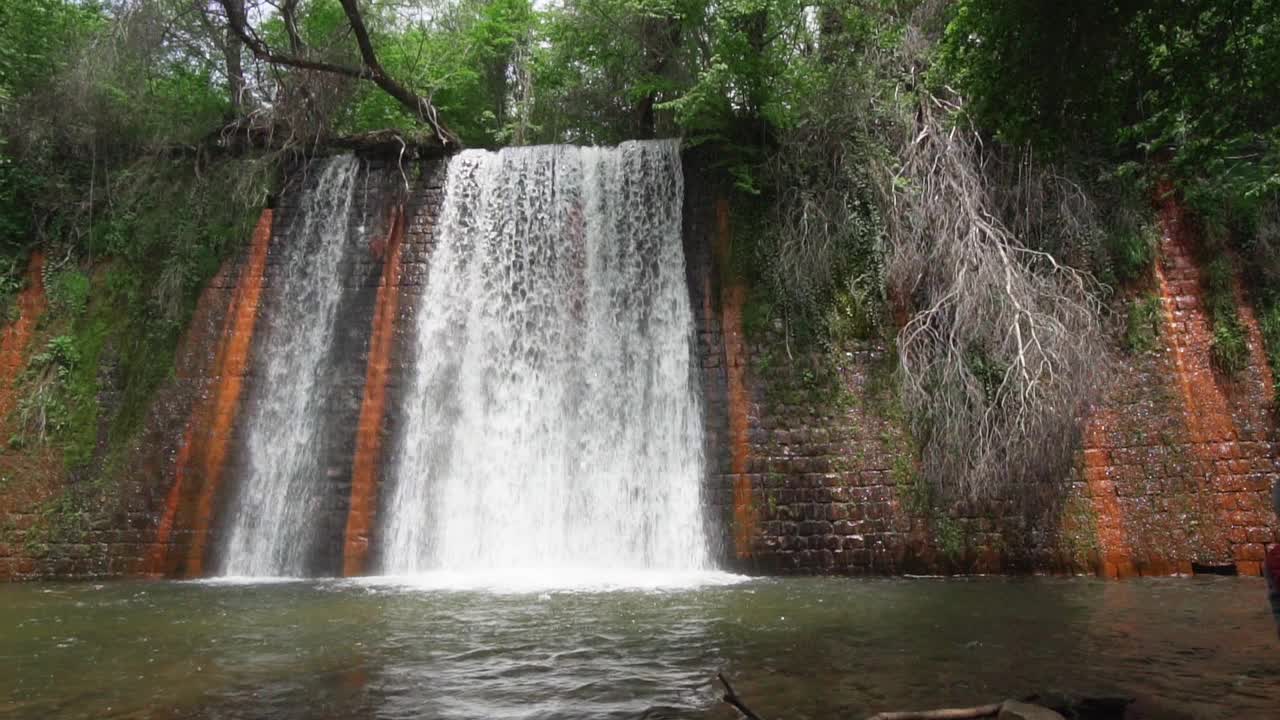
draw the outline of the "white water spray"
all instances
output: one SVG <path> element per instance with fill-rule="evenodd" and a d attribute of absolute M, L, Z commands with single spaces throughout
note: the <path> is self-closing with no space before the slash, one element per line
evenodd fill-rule
<path fill-rule="evenodd" d="M 235 576 L 299 576 L 305 574 L 307 557 L 315 542 L 315 521 L 324 486 L 318 445 L 322 426 L 325 363 L 333 343 L 340 282 L 339 268 L 347 243 L 348 226 L 359 162 L 348 154 L 327 161 L 305 203 L 271 290 L 271 312 L 264 313 L 266 358 L 261 376 L 255 379 L 257 398 L 247 422 L 248 465 L 230 523 L 224 574 Z"/>
<path fill-rule="evenodd" d="M 463 152 L 450 162 L 440 235 L 419 313 L 416 375 L 405 399 L 405 433 L 383 535 L 383 570 L 390 573 L 519 569 L 699 570 L 710 567 L 703 529 L 700 490 L 704 468 L 701 406 L 691 363 L 693 331 L 681 238 L 683 179 L 676 142 L 631 142 L 613 149 L 556 146 Z"/>

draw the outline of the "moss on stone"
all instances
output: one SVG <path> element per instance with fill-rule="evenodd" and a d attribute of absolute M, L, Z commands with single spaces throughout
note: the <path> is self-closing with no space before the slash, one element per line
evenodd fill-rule
<path fill-rule="evenodd" d="M 1125 333 L 1125 345 L 1131 354 L 1140 354 L 1152 352 L 1158 348 L 1161 335 L 1162 316 L 1159 296 L 1150 293 L 1133 299 L 1128 303 Z"/>

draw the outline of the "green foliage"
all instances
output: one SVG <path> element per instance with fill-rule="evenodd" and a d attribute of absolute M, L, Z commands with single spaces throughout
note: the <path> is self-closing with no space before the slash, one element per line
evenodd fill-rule
<path fill-rule="evenodd" d="M 829 349 L 847 341 L 875 337 L 884 330 L 884 279 L 885 223 L 881 215 L 876 173 L 890 162 L 884 140 L 870 129 L 885 118 L 878 102 L 890 89 L 876 74 L 878 54 L 898 41 L 896 24 L 866 9 L 835 4 L 816 7 L 823 20 L 819 27 L 790 24 L 784 3 L 744 3 L 738 8 L 769 28 L 771 40 L 754 56 L 743 41 L 759 28 L 739 18 L 724 29 L 726 46 L 735 47 L 737 61 L 703 76 L 684 98 L 668 105 L 694 142 L 715 142 L 715 155 L 740 192 L 733 209 L 735 261 L 762 303 L 800 348 L 814 343 Z M 690 109 L 701 91 L 713 98 L 757 97 L 757 104 Z"/>
<path fill-rule="evenodd" d="M 570 0 L 546 13 L 539 30 L 544 42 L 537 45 L 532 58 L 534 97 L 531 110 L 538 139 L 577 142 L 615 142 L 629 138 L 673 134 L 670 107 L 660 114 L 655 107 L 675 100 L 689 84 L 690 76 L 707 57 L 698 55 L 697 40 L 706 38 L 706 0 Z"/>
<path fill-rule="evenodd" d="M 918 454 L 906 443 L 891 436 L 885 436 L 885 443 L 893 452 L 893 460 L 890 469 L 890 476 L 894 483 L 897 499 L 911 517 L 926 518 L 936 547 L 952 562 L 962 559 L 968 544 L 968 539 L 963 524 L 951 516 L 939 504 L 933 488 L 920 473 Z"/>
<path fill-rule="evenodd" d="M 40 178 L 31 167 L 16 160 L 8 154 L 4 139 L 0 136 L 0 250 L 11 262 L 20 254 L 29 241 L 28 233 L 31 217 L 29 201 L 40 185 Z M 7 274 L 12 274 L 12 268 L 6 266 Z"/>
<path fill-rule="evenodd" d="M 1268 361 L 1272 373 L 1274 388 L 1273 395 L 1280 399 L 1280 301 L 1273 296 L 1265 305 L 1260 320 L 1260 327 L 1266 349 Z M 1277 413 L 1280 414 L 1280 403 L 1277 403 Z"/>
<path fill-rule="evenodd" d="M 1145 296 L 1135 298 L 1128 303 L 1125 333 L 1126 348 L 1133 354 L 1147 353 L 1158 349 L 1162 323 L 1161 299 L 1153 293 Z"/>
<path fill-rule="evenodd" d="M 749 338 L 763 338 L 770 328 L 774 310 L 772 305 L 761 291 L 754 289 L 749 292 L 747 301 L 742 310 L 742 322 L 743 330 Z"/>
<path fill-rule="evenodd" d="M 1078 133 L 1096 133 L 1106 138 L 1121 126 L 1126 108 L 1119 105 L 1125 79 L 1116 75 L 1113 62 L 1134 63 L 1130 50 L 1134 46 L 1127 29 L 1133 17 L 1132 3 L 1116 0 L 1081 3 L 1011 3 L 998 0 L 963 0 L 955 3 L 930 80 L 933 85 L 952 85 L 968 98 L 970 114 L 1015 147 L 1029 141 L 1047 151 L 1066 147 Z"/>
<path fill-rule="evenodd" d="M 1013 144 L 1031 143 L 1041 155 L 1068 157 L 1084 152 L 1118 161 L 1144 157 L 1165 163 L 1187 204 L 1201 217 L 1216 218 L 1230 226 L 1237 241 L 1249 236 L 1239 230 L 1257 215 L 1260 205 L 1280 188 L 1280 104 L 1275 102 L 1274 85 L 1280 74 L 1280 0 L 1102 0 L 1084 3 L 1010 3 L 999 0 L 962 0 L 955 5 L 932 81 L 956 88 L 968 98 L 967 110 L 980 126 Z M 1124 233 L 1111 239 L 1117 278 L 1136 277 L 1149 263 L 1143 243 Z"/>
<path fill-rule="evenodd" d="M 947 558 L 953 562 L 960 560 L 963 556 L 967 546 L 967 539 L 964 527 L 959 521 L 945 514 L 938 514 L 933 519 L 932 527 L 937 546 Z"/>
<path fill-rule="evenodd" d="M 1149 276 L 1155 261 L 1157 236 L 1154 228 L 1151 224 L 1130 221 L 1113 224 L 1104 238 L 1108 262 L 1106 268 L 1110 271 L 1105 279 L 1117 284 L 1124 284 L 1142 280 Z"/>
<path fill-rule="evenodd" d="M 82 315 L 87 307 L 90 293 L 90 278 L 75 268 L 58 271 L 52 274 L 47 283 L 46 290 L 51 311 L 57 316 L 74 319 Z"/>
<path fill-rule="evenodd" d="M 22 267 L 20 257 L 8 257 L 0 256 L 0 323 L 8 323 L 16 319 L 17 306 L 13 302 L 23 286 Z"/>
<path fill-rule="evenodd" d="M 840 345 L 853 340 L 867 340 L 876 337 L 881 324 L 879 318 L 882 308 L 878 297 L 865 292 L 863 288 L 856 286 L 849 290 L 836 292 L 827 311 L 825 333 L 834 345 Z"/>
<path fill-rule="evenodd" d="M 62 448 L 68 468 L 97 467 L 125 447 L 143 421 L 154 392 L 170 374 L 177 345 L 202 286 L 249 234 L 254 213 L 244 198 L 261 198 L 262 188 L 254 185 L 266 177 L 253 159 L 224 161 L 204 167 L 200 174 L 164 163 L 138 161 L 117 176 L 115 194 L 85 237 L 85 253 L 103 259 L 92 276 L 74 265 L 48 272 L 46 286 L 51 311 L 46 318 L 55 335 L 46 348 L 32 357 L 22 388 L 19 416 L 24 431 L 9 441 L 15 447 L 48 440 Z M 105 390 L 117 400 L 107 409 L 99 404 Z"/>
<path fill-rule="evenodd" d="M 1008 364 L 993 354 L 978 346 L 971 346 L 965 354 L 965 361 L 969 370 L 978 381 L 988 404 L 996 404 L 1001 389 L 1005 382 L 1005 377 L 1009 370 Z"/>
<path fill-rule="evenodd" d="M 71 424 L 72 409 L 68 402 L 67 389 L 75 371 L 83 366 L 81 354 L 72 337 L 65 335 L 59 335 L 50 339 L 44 349 L 32 355 L 25 373 L 26 391 L 18 403 L 17 413 L 21 430 L 9 440 L 10 446 L 17 448 L 28 444 L 27 433 L 37 440 L 42 441 L 50 436 L 56 436 L 64 432 Z"/>
<path fill-rule="evenodd" d="M 1264 226 L 1280 189 L 1280 104 L 1275 101 L 1275 83 L 1280 74 L 1280 0 L 1105 0 L 1083 3 L 1009 3 L 998 0 L 961 0 L 955 3 L 931 80 L 936 87 L 946 83 L 967 97 L 969 115 L 983 128 L 1012 144 L 1030 143 L 1042 156 L 1071 157 L 1086 152 L 1118 163 L 1121 170 L 1150 181 L 1157 172 L 1173 177 L 1181 198 L 1206 229 L 1211 249 L 1205 275 L 1207 308 L 1213 327 L 1212 358 L 1223 373 L 1238 373 L 1248 362 L 1247 338 L 1235 307 L 1230 250 L 1248 257 L 1246 278 L 1265 317 L 1280 279 L 1280 242 Z M 1141 279 L 1151 265 L 1153 243 L 1130 222 L 1108 236 L 1104 280 L 1123 283 Z M 1129 345 L 1137 351 L 1151 344 L 1144 308 L 1134 304 L 1129 310 Z M 1132 168 L 1158 163 L 1160 170 L 1132 173 Z M 1277 344 L 1268 340 L 1268 352 L 1274 357 Z"/>
<path fill-rule="evenodd" d="M 1249 359 L 1246 331 L 1238 316 L 1235 302 L 1234 269 L 1229 258 L 1224 255 L 1219 255 L 1204 267 L 1205 302 L 1213 327 L 1211 354 L 1216 367 L 1225 374 L 1234 375 L 1246 367 Z"/>
<path fill-rule="evenodd" d="M 33 355 L 30 361 L 31 367 L 39 369 L 53 369 L 57 376 L 62 379 L 66 379 L 74 369 L 80 365 L 81 357 L 73 338 L 64 334 L 50 339 L 45 349 Z"/>
<path fill-rule="evenodd" d="M 63 65 L 67 60 L 66 49 L 81 41 L 92 32 L 100 28 L 102 23 L 102 12 L 99 4 L 92 2 L 81 3 L 64 0 L 23 0 L 0 4 L 0 104 L 39 88 L 52 72 Z"/>
<path fill-rule="evenodd" d="M 971 99 L 970 112 L 1016 145 L 1029 140 L 1047 151 L 1064 150 L 1072 140 L 1108 143 L 1123 142 L 1151 151 L 1171 148 L 1177 157 L 1200 165 L 1211 158 L 1225 159 L 1227 147 L 1274 125 L 1279 111 L 1269 89 L 1280 68 L 1280 37 L 1270 31 L 1280 13 L 1277 0 L 1238 2 L 1219 0 L 1101 0 L 1085 3 L 1010 3 L 997 0 L 963 0 L 957 3 L 943 41 L 935 81 L 950 83 Z"/>
<path fill-rule="evenodd" d="M 510 102 L 514 90 L 509 75 L 522 70 L 516 65 L 532 41 L 537 21 L 530 0 L 465 0 L 433 9 L 431 22 L 398 26 L 396 17 L 373 18 L 380 63 L 392 75 L 431 97 L 443 118 L 467 146 L 493 147 L 512 141 L 521 118 Z M 396 100 L 368 84 L 360 87 L 351 106 L 341 110 L 335 122 L 337 131 L 356 132 L 390 127 L 411 128 L 416 123 Z M 325 28 L 342 26 L 346 19 L 335 1 L 323 22 Z"/>
<path fill-rule="evenodd" d="M 1234 375 L 1246 368 L 1249 361 L 1247 341 L 1244 331 L 1238 320 L 1234 318 L 1226 322 L 1216 321 L 1213 330 L 1213 337 L 1211 347 L 1212 358 L 1216 366 L 1223 372 L 1229 375 Z"/>
<path fill-rule="evenodd" d="M 897 453 L 890 469 L 890 474 L 894 482 L 899 501 L 903 503 L 908 513 L 914 516 L 925 516 L 932 510 L 932 501 L 929 487 L 920 476 L 915 458 L 909 454 Z"/>

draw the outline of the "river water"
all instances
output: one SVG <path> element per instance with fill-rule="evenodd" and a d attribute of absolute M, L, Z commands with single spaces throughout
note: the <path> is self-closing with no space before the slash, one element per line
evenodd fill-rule
<path fill-rule="evenodd" d="M 617 580 L 595 574 L 577 578 L 434 576 L 413 580 L 307 581 L 246 584 L 187 582 L 10 585 L 0 588 L 0 718 L 734 718 L 718 700 L 711 678 L 723 670 L 753 707 L 767 718 L 859 718 L 880 710 L 981 703 L 1045 690 L 1142 695 L 1194 718 L 1280 718 L 1280 643 L 1265 607 L 1265 587 L 1258 579 L 1208 578 L 1104 582 L 1085 579 L 744 579 L 721 575 L 628 575 Z M 576 590 L 542 588 L 557 583 Z"/>

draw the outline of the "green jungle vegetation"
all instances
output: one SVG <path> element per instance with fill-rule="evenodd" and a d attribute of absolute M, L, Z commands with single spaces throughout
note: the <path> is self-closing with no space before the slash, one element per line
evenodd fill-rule
<path fill-rule="evenodd" d="M 290 159 L 334 138 L 390 128 L 415 141 L 456 148 L 674 137 L 719 169 L 735 196 L 733 267 L 751 286 L 748 326 L 764 333 L 781 326 L 788 352 L 871 338 L 897 349 L 896 390 L 919 453 L 921 476 L 952 496 L 990 496 L 1011 483 L 1050 478 L 1070 456 L 1080 404 L 1105 370 L 1101 349 L 1143 353 L 1156 345 L 1160 321 L 1151 297 L 1157 182 L 1166 179 L 1201 228 L 1215 358 L 1223 374 L 1239 373 L 1247 358 L 1233 282 L 1243 272 L 1246 297 L 1257 311 L 1275 375 L 1280 369 L 1280 0 L 1104 0 L 1050 3 L 997 0 L 478 0 L 8 0 L 0 4 L 0 309 L 11 318 L 30 253 L 44 251 L 50 304 L 2 442 L 11 451 L 54 446 L 71 472 L 102 464 L 138 432 L 150 397 L 172 372 L 174 350 L 202 287 L 248 237 L 250 224 Z M 122 399 L 103 405 L 104 383 L 114 383 Z"/>

